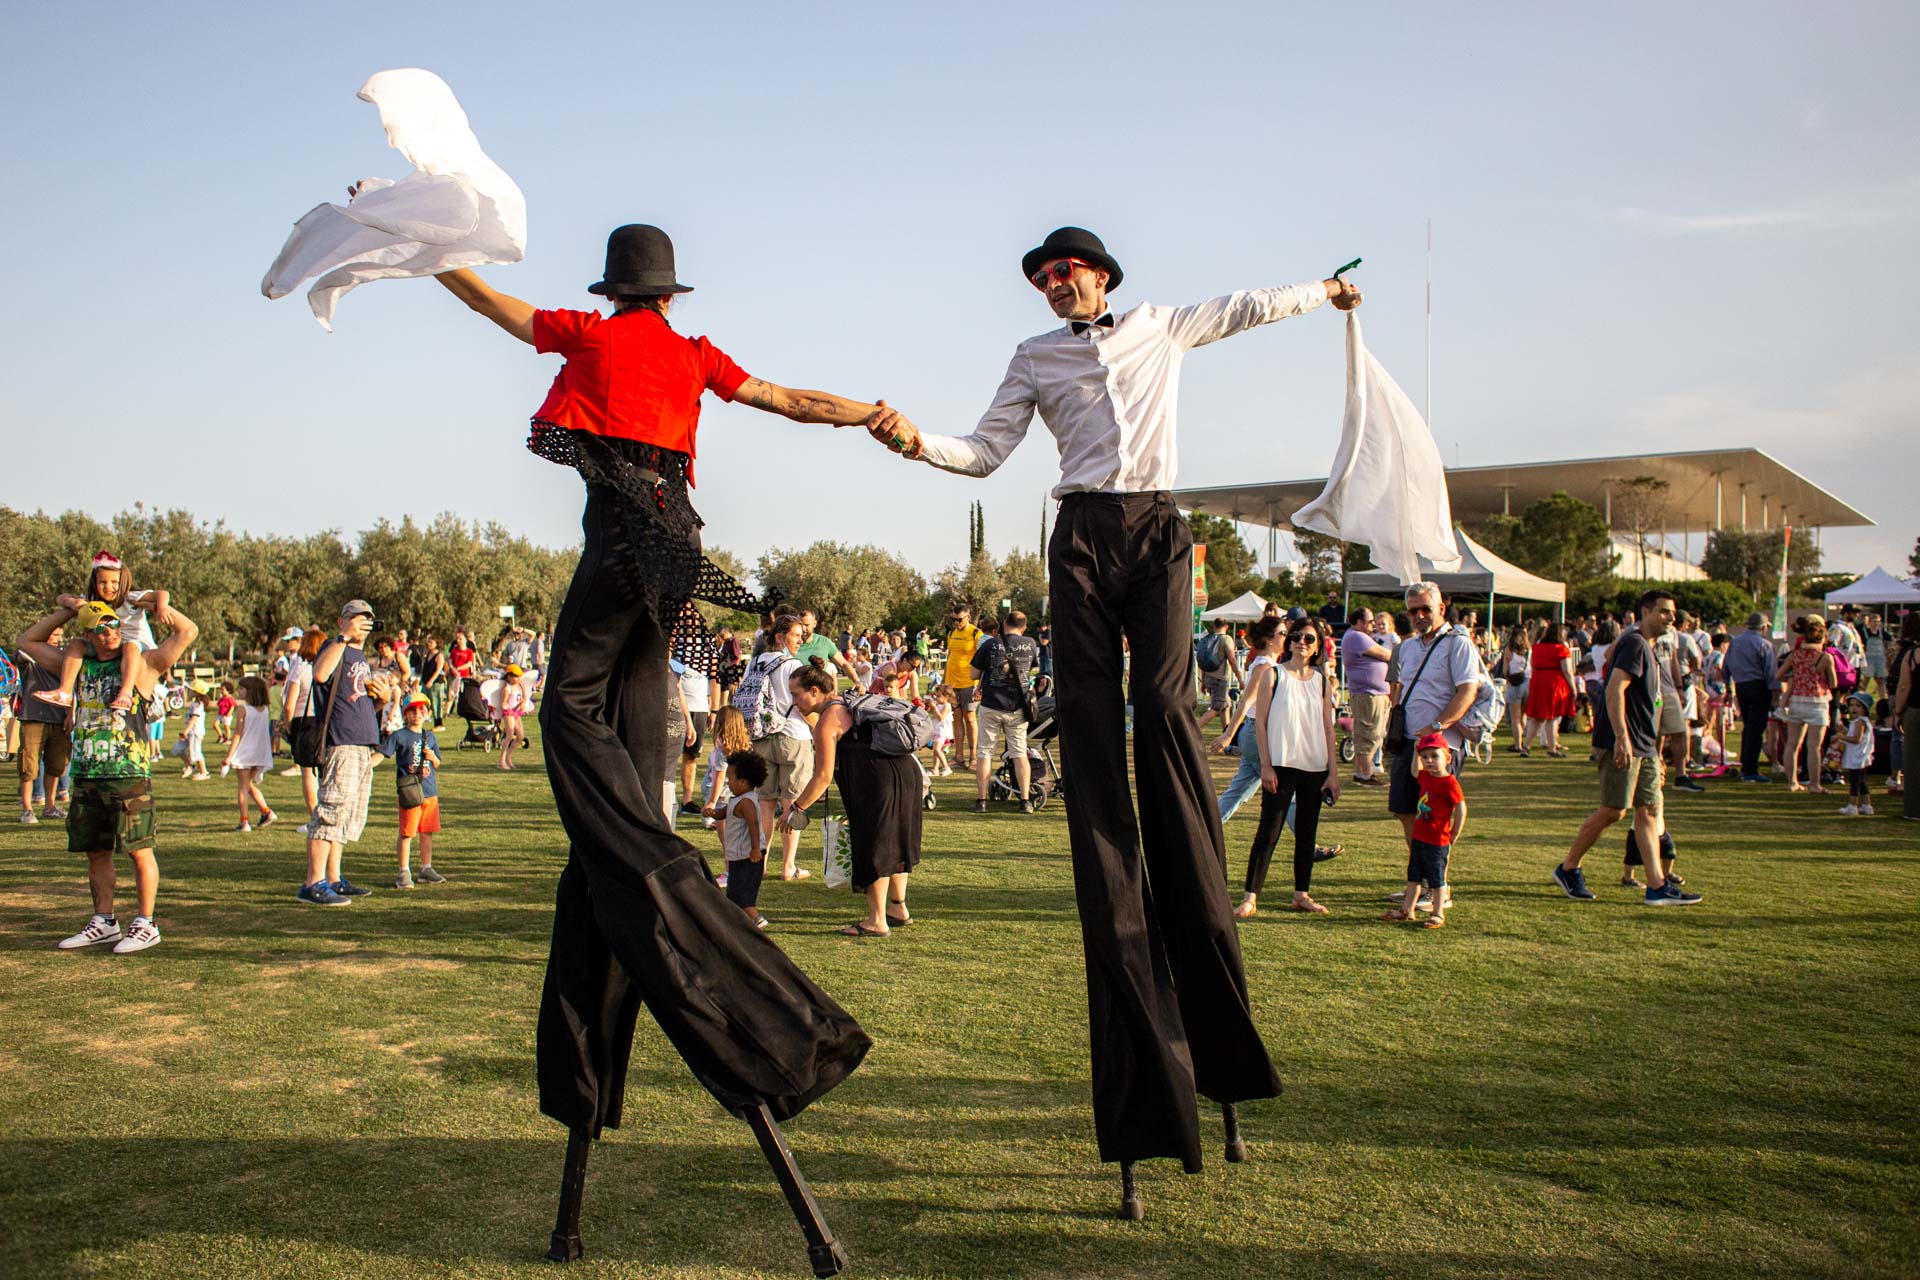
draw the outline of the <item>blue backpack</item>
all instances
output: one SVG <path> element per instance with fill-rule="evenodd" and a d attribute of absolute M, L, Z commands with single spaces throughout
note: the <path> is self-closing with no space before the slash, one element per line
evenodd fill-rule
<path fill-rule="evenodd" d="M 4 651 L 0 651 L 0 700 L 9 700 L 19 695 L 21 684 L 18 668 L 10 661 Z"/>

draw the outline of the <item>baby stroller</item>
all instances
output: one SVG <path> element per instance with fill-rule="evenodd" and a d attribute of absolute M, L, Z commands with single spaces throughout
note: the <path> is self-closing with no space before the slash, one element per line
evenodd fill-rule
<path fill-rule="evenodd" d="M 468 722 L 466 734 L 457 744 L 457 749 L 477 748 L 490 751 L 498 747 L 501 730 L 493 720 L 491 710 L 481 681 L 470 679 L 463 681 L 456 705 L 457 713 Z"/>
<path fill-rule="evenodd" d="M 1030 719 L 1027 733 L 1030 780 L 1028 797 L 1038 811 L 1050 796 L 1065 796 L 1064 780 L 1051 752 L 1051 743 L 1058 733 L 1054 699 L 1050 691 L 1050 683 L 1043 677 L 1035 683 L 1037 716 Z M 999 767 L 989 779 L 988 795 L 991 800 L 1016 799 L 1016 783 L 1011 759 L 1003 759 Z"/>

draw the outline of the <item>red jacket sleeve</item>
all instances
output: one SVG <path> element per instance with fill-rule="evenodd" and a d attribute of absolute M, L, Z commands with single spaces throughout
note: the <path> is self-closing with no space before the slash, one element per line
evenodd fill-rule
<path fill-rule="evenodd" d="M 728 356 L 703 336 L 695 341 L 701 356 L 703 373 L 706 387 L 724 400 L 730 402 L 740 387 L 750 376 Z"/>
<path fill-rule="evenodd" d="M 535 349 L 544 354 L 570 354 L 582 337 L 602 320 L 600 313 L 559 309 L 551 310 L 536 310 L 533 315 L 532 328 Z"/>

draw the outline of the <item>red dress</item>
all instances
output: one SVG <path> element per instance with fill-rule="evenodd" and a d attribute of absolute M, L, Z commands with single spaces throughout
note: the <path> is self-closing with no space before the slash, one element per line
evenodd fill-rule
<path fill-rule="evenodd" d="M 1556 719 L 1573 714 L 1576 708 L 1575 694 L 1560 665 L 1570 656 L 1570 649 L 1563 644 L 1543 643 L 1533 645 L 1529 659 L 1530 667 L 1525 712 L 1527 718 L 1541 720 Z"/>

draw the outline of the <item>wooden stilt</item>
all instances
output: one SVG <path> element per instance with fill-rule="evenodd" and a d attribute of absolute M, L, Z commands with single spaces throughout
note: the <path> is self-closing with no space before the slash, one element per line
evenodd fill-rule
<path fill-rule="evenodd" d="M 576 1131 L 569 1134 L 555 1228 L 545 1257 L 550 1262 L 565 1263 L 579 1259 L 583 1253 L 579 1229 L 579 1223 L 587 1161 L 592 1141 L 585 1135 Z"/>
<path fill-rule="evenodd" d="M 1119 1215 L 1123 1220 L 1138 1221 L 1144 1219 L 1144 1207 L 1135 1182 L 1134 1163 L 1130 1161 L 1121 1161 L 1122 1197 Z"/>
<path fill-rule="evenodd" d="M 834 1239 L 783 1135 L 769 1108 L 761 1104 L 740 1113 L 754 1134 L 807 1241 L 809 1258 L 816 1278 L 838 1275 L 848 1263 L 848 1257 L 841 1245 Z"/>
<path fill-rule="evenodd" d="M 1235 1105 L 1231 1103 L 1223 1103 L 1222 1108 L 1225 1131 L 1225 1160 L 1230 1163 L 1241 1163 L 1247 1160 L 1247 1146 L 1241 1135 Z"/>

